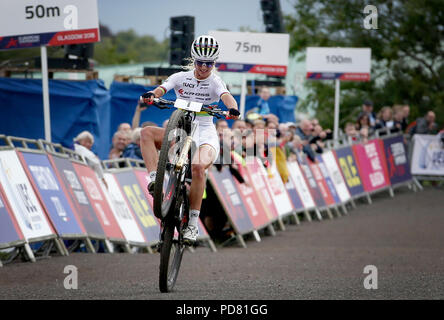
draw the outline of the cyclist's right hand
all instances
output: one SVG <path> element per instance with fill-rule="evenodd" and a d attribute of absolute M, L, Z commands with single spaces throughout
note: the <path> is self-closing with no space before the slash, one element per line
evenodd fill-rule
<path fill-rule="evenodd" d="M 154 101 L 155 96 L 153 92 L 150 91 L 145 93 L 140 97 L 140 101 L 141 100 L 146 104 L 152 104 Z"/>

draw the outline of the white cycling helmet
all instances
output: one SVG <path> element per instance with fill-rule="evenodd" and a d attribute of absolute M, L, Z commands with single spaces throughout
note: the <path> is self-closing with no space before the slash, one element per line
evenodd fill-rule
<path fill-rule="evenodd" d="M 193 41 L 191 48 L 191 57 L 196 60 L 204 61 L 209 62 L 214 62 L 218 58 L 220 51 L 220 47 L 218 43 L 214 37 L 207 35 L 202 35 Z"/>

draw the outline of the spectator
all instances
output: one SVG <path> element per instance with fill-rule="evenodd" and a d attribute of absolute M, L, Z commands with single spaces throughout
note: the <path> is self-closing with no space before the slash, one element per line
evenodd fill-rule
<path fill-rule="evenodd" d="M 316 161 L 315 156 L 315 154 L 309 143 L 312 136 L 313 130 L 313 126 L 310 120 L 304 119 L 296 129 L 296 130 L 295 134 L 301 138 L 302 144 L 303 145 L 302 150 L 306 153 L 310 160 L 314 162 Z"/>
<path fill-rule="evenodd" d="M 376 130 L 385 128 L 387 129 L 391 129 L 394 125 L 393 117 L 393 113 L 391 107 L 387 106 L 386 106 L 382 108 L 378 114 L 378 120 L 375 127 Z"/>
<path fill-rule="evenodd" d="M 110 150 L 108 158 L 111 159 L 116 159 L 120 157 L 127 144 L 127 134 L 123 131 L 118 131 L 113 135 L 112 142 L 112 149 Z"/>
<path fill-rule="evenodd" d="M 425 117 L 419 118 L 416 121 L 416 127 L 413 128 L 413 130 L 412 134 L 437 134 L 438 132 L 438 126 L 436 122 L 435 121 L 436 117 L 434 112 L 432 111 L 428 111 Z"/>
<path fill-rule="evenodd" d="M 83 131 L 77 135 L 74 139 L 74 149 L 76 153 L 84 157 L 87 162 L 93 169 L 97 174 L 104 184 L 107 189 L 108 186 L 104 177 L 103 171 L 101 165 L 100 159 L 91 151 L 91 149 L 94 143 L 94 138 L 92 134 L 88 131 Z"/>
<path fill-rule="evenodd" d="M 261 115 L 265 115 L 270 114 L 270 110 L 269 106 L 268 101 L 271 96 L 270 91 L 268 87 L 262 87 L 259 92 L 260 99 L 259 100 L 257 103 L 257 113 Z"/>
<path fill-rule="evenodd" d="M 363 128 L 369 128 L 371 127 L 369 117 L 366 113 L 360 113 L 362 114 L 358 117 L 357 122 L 356 128 L 357 130 L 361 130 Z"/>
<path fill-rule="evenodd" d="M 232 129 L 233 131 L 236 130 L 240 131 L 242 134 L 246 129 L 247 131 L 247 126 L 245 121 L 240 119 L 236 119 L 238 120 L 235 120 L 232 126 Z"/>
<path fill-rule="evenodd" d="M 118 127 L 118 131 L 122 131 L 131 132 L 131 127 L 129 123 L 121 123 Z"/>
<path fill-rule="evenodd" d="M 227 121 L 223 119 L 220 119 L 216 121 L 216 130 L 219 136 L 219 139 L 222 140 L 223 136 L 223 131 L 229 129 L 228 123 Z"/>
<path fill-rule="evenodd" d="M 141 133 L 142 128 L 138 127 L 140 128 L 135 128 L 132 133 L 132 136 L 131 143 L 126 146 L 122 153 L 120 157 L 123 158 L 127 158 L 143 160 L 142 153 L 141 155 L 140 142 Z"/>
<path fill-rule="evenodd" d="M 404 132 L 404 131 L 406 128 L 407 122 L 405 122 L 405 128 L 404 125 L 404 115 L 403 106 L 399 105 L 394 105 L 393 108 L 394 117 L 393 115 L 394 124 L 393 129 L 392 127 L 391 132 Z"/>
<path fill-rule="evenodd" d="M 356 129 L 355 124 L 351 122 L 347 122 L 345 126 L 345 130 L 344 130 L 349 143 L 355 142 L 359 140 L 359 134 L 357 130 Z"/>
<path fill-rule="evenodd" d="M 410 111 L 410 106 L 408 105 L 403 105 L 402 109 L 403 113 L 402 130 L 405 132 L 409 124 L 409 120 L 408 119 Z"/>
<path fill-rule="evenodd" d="M 377 118 L 374 112 L 373 111 L 373 102 L 369 100 L 365 100 L 363 104 L 361 113 L 358 115 L 358 119 L 362 114 L 367 114 L 368 118 L 369 116 L 370 126 L 373 128 L 376 124 L 376 120 Z"/>

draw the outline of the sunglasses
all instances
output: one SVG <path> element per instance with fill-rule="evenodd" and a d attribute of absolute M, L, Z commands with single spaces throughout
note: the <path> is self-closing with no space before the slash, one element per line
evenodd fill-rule
<path fill-rule="evenodd" d="M 209 68 L 213 67 L 215 63 L 216 62 L 207 62 L 203 61 L 195 60 L 195 64 L 200 67 L 202 67 L 204 65 Z"/>

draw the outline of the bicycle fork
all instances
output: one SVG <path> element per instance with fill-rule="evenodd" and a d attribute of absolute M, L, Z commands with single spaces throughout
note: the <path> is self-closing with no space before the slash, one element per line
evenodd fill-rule
<path fill-rule="evenodd" d="M 188 156 L 188 153 L 192 145 L 193 139 L 194 134 L 198 124 L 196 123 L 192 123 L 191 130 L 191 134 L 186 137 L 183 148 L 175 165 L 175 171 L 180 172 L 185 164 Z"/>

